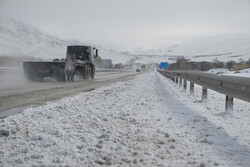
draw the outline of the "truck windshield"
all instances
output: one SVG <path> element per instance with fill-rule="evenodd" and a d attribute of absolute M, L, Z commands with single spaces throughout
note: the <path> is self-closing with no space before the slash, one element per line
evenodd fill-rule
<path fill-rule="evenodd" d="M 84 60 L 89 59 L 90 51 L 88 46 L 68 46 L 67 50 L 67 54 L 71 56 L 74 55 L 75 55 L 76 60 L 77 59 Z"/>

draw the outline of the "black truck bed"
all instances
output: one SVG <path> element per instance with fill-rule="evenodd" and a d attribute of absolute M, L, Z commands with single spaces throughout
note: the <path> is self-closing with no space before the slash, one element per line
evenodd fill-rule
<path fill-rule="evenodd" d="M 23 65 L 24 73 L 28 79 L 33 80 L 42 80 L 44 76 L 45 77 L 54 77 L 57 79 L 59 79 L 63 77 L 64 76 L 65 66 L 65 62 L 63 61 L 61 62 L 23 62 Z"/>

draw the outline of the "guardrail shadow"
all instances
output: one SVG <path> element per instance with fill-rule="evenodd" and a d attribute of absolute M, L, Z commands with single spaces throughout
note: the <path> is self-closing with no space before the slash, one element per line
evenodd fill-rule
<path fill-rule="evenodd" d="M 155 90 L 157 95 L 159 95 L 159 98 L 163 99 L 162 103 L 172 118 L 179 122 L 189 130 L 196 136 L 200 136 L 202 130 L 208 128 L 207 134 L 214 134 L 208 137 L 208 141 L 202 141 L 199 137 L 197 142 L 207 144 L 212 148 L 218 153 L 216 156 L 219 156 L 225 160 L 230 161 L 233 166 L 239 166 L 250 167 L 250 150 L 247 146 L 241 145 L 237 139 L 228 135 L 228 133 L 221 127 L 216 126 L 213 122 L 211 122 L 205 117 L 190 108 L 176 98 L 172 96 L 168 89 L 166 87 L 161 80 L 162 79 L 158 76 L 162 74 L 157 73 L 156 76 L 155 84 L 158 85 Z M 212 141 L 209 144 L 209 140 Z M 164 81 L 167 82 L 169 81 Z"/>

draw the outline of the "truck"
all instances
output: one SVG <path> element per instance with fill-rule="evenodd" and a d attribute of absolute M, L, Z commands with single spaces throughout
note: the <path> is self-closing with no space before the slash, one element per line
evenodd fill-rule
<path fill-rule="evenodd" d="M 98 49 L 92 46 L 72 45 L 68 46 L 67 45 L 66 58 L 64 59 L 54 59 L 53 61 L 49 62 L 50 61 L 44 62 L 33 62 L 29 61 L 23 62 L 23 66 L 24 74 L 27 78 L 28 80 L 33 81 L 41 81 L 46 77 L 50 77 L 54 78 L 58 81 L 72 81 L 74 80 L 74 76 L 76 75 L 81 78 L 85 79 L 94 78 L 95 72 L 95 65 L 94 60 L 98 55 Z"/>

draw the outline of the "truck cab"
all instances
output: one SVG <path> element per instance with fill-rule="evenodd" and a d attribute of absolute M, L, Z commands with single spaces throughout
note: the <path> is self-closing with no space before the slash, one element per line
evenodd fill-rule
<path fill-rule="evenodd" d="M 98 55 L 98 51 L 95 47 L 89 46 L 71 45 L 73 46 L 68 46 L 67 49 L 66 55 L 66 59 L 76 60 L 85 61 L 93 64 L 94 62 L 94 57 L 95 59 Z"/>
<path fill-rule="evenodd" d="M 72 45 L 67 47 L 66 57 L 66 61 L 73 62 L 74 64 L 74 69 L 73 73 L 79 76 L 85 78 L 83 79 L 88 79 L 89 77 L 94 78 L 95 70 L 95 59 L 98 55 L 98 51 L 95 47 L 89 46 L 76 45 Z M 73 71 L 71 70 L 66 71 L 66 78 L 68 74 L 69 73 L 71 73 Z M 72 76 L 72 74 L 69 74 L 69 76 Z"/>

